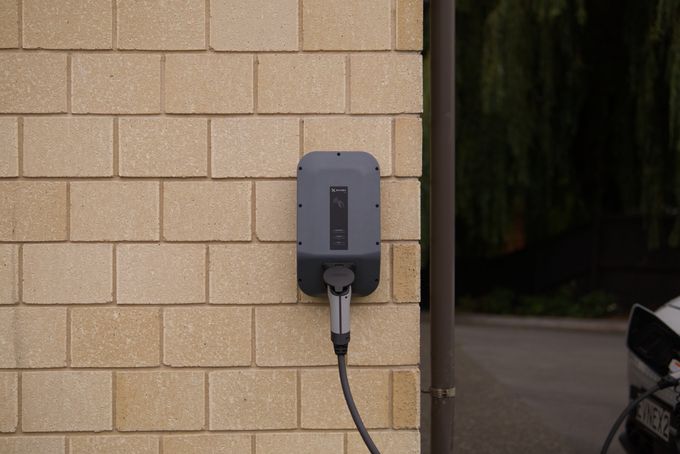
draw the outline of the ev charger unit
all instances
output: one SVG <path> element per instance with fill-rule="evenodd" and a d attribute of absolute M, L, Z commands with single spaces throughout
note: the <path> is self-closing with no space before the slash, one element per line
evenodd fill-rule
<path fill-rule="evenodd" d="M 315 151 L 304 156 L 298 164 L 297 181 L 297 275 L 299 288 L 308 295 L 317 296 L 327 295 L 330 303 L 331 338 L 337 355 L 342 388 L 350 413 L 367 447 L 372 454 L 379 453 L 364 426 L 353 400 L 348 384 L 345 358 L 350 338 L 350 304 L 352 295 L 368 295 L 378 287 L 380 274 L 380 168 L 375 158 L 367 152 L 329 152 Z"/>

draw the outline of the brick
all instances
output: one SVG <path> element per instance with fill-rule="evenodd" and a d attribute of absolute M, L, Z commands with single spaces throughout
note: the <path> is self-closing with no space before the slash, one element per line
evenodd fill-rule
<path fill-rule="evenodd" d="M 160 364 L 160 314 L 158 308 L 74 308 L 71 312 L 71 367 L 133 367 L 156 366 Z"/>
<path fill-rule="evenodd" d="M 66 366 L 66 308 L 49 308 L 5 307 L 0 309 L 0 368 L 12 368 L 61 367 Z"/>
<path fill-rule="evenodd" d="M 112 301 L 112 246 L 104 244 L 82 244 L 63 243 L 59 244 L 29 244 L 24 246 L 23 257 L 23 298 L 26 303 L 53 304 L 107 303 Z"/>
<path fill-rule="evenodd" d="M 251 240 L 251 197 L 252 183 L 247 181 L 203 181 L 201 182 L 170 182 L 164 184 L 163 209 L 163 233 L 164 239 L 172 241 L 181 240 L 188 241 L 203 240 Z"/>
<path fill-rule="evenodd" d="M 118 454 L 122 453 L 129 454 L 157 454 L 159 441 L 157 437 L 149 436 L 109 436 L 83 437 L 79 436 L 70 438 L 70 454 L 90 454 L 94 453 L 101 454 Z"/>
<path fill-rule="evenodd" d="M 210 430 L 254 430 L 277 429 L 292 429 L 297 427 L 297 372 L 293 370 L 223 370 L 209 373 L 210 391 L 209 403 L 210 419 Z"/>
<path fill-rule="evenodd" d="M 394 302 L 420 302 L 420 288 L 421 258 L 420 245 L 417 243 L 400 243 L 393 246 L 393 265 L 394 269 L 393 290 Z"/>
<path fill-rule="evenodd" d="M 344 434 L 338 433 L 259 433 L 255 435 L 256 445 L 256 452 L 259 454 L 278 454 L 283 452 L 301 454 L 315 454 L 319 453 L 332 454 L 344 454 Z"/>
<path fill-rule="evenodd" d="M 384 50 L 391 48 L 391 0 L 305 0 L 303 4 L 303 50 Z"/>
<path fill-rule="evenodd" d="M 212 0 L 210 7 L 210 40 L 211 48 L 224 51 L 281 51 L 298 49 L 298 0 L 278 0 L 274 2 L 267 0 L 252 0 L 245 3 L 234 0 Z"/>
<path fill-rule="evenodd" d="M 19 301 L 18 288 L 19 277 L 18 272 L 19 267 L 18 246 L 10 244 L 0 244 L 0 305 L 7 304 L 14 304 Z"/>
<path fill-rule="evenodd" d="M 212 169 L 214 177 L 290 177 L 295 176 L 299 157 L 299 120 L 292 118 L 230 118 L 213 120 L 212 127 Z"/>
<path fill-rule="evenodd" d="M 24 121 L 24 154 L 23 167 L 25 176 L 53 176 L 57 177 L 68 176 L 82 177 L 91 176 L 111 176 L 113 168 L 113 122 L 110 118 L 89 117 L 26 117 Z"/>
<path fill-rule="evenodd" d="M 409 50 L 418 51 L 423 49 L 423 4 L 422 0 L 396 0 L 396 48 L 399 50 Z"/>
<path fill-rule="evenodd" d="M 127 182 L 95 181 L 97 182 L 74 182 L 70 183 L 71 221 L 71 239 L 78 241 L 111 241 L 134 240 L 139 241 L 159 239 L 159 183 L 143 181 Z"/>
<path fill-rule="evenodd" d="M 414 304 L 394 306 L 357 305 L 352 308 L 351 325 L 352 338 L 349 359 L 350 365 L 414 365 L 419 363 L 420 317 L 419 305 Z"/>
<path fill-rule="evenodd" d="M 0 241 L 53 241 L 65 240 L 67 236 L 67 183 L 55 182 L 48 182 L 0 181 Z"/>
<path fill-rule="evenodd" d="M 256 362 L 258 366 L 305 366 L 332 365 L 337 362 L 330 339 L 329 328 L 329 311 L 327 306 L 308 306 L 260 307 L 255 309 L 256 353 Z"/>
<path fill-rule="evenodd" d="M 0 113 L 55 113 L 66 112 L 67 106 L 67 58 L 65 54 L 49 53 L 5 53 L 0 56 L 0 68 L 4 68 L 0 73 Z"/>
<path fill-rule="evenodd" d="M 0 0 L 0 48 L 17 48 L 19 45 L 19 25 L 18 2 L 14 0 Z"/>
<path fill-rule="evenodd" d="M 76 113 L 108 113 L 113 114 L 156 113 L 160 112 L 160 55 L 124 54 L 75 54 L 72 58 L 72 110 Z"/>
<path fill-rule="evenodd" d="M 165 85 L 166 111 L 174 113 L 253 113 L 253 57 L 245 54 L 172 54 L 166 56 L 165 73 Z"/>
<path fill-rule="evenodd" d="M 112 9 L 110 0 L 61 0 L 57 2 L 50 0 L 23 0 L 23 48 L 63 49 L 110 49 L 112 45 Z"/>
<path fill-rule="evenodd" d="M 398 176 L 408 176 L 419 177 L 422 173 L 422 123 L 420 118 L 416 117 L 397 117 L 395 120 L 395 174 Z"/>
<path fill-rule="evenodd" d="M 173 367 L 194 366 L 214 367 L 219 366 L 247 366 L 251 365 L 252 313 L 251 308 L 243 307 L 203 307 L 197 308 L 172 308 L 164 310 L 164 342 L 164 363 Z"/>
<path fill-rule="evenodd" d="M 191 177 L 207 175 L 207 123 L 206 119 L 160 117 L 162 118 L 124 118 L 119 120 L 119 156 L 120 174 L 124 176 L 147 177 Z"/>
<path fill-rule="evenodd" d="M 295 247 L 291 244 L 230 244 L 210 247 L 210 302 L 218 304 L 251 304 L 274 303 L 291 303 L 297 301 L 297 284 L 294 277 L 295 267 Z"/>
<path fill-rule="evenodd" d="M 296 181 L 258 181 L 256 185 L 256 233 L 259 241 L 296 241 Z"/>
<path fill-rule="evenodd" d="M 0 438 L 0 451 L 4 454 L 64 454 L 66 447 L 66 441 L 65 437 L 12 437 Z"/>
<path fill-rule="evenodd" d="M 381 183 L 381 236 L 383 240 L 406 239 L 416 240 L 420 238 L 420 183 L 415 179 L 408 179 L 410 180 L 387 181 Z"/>
<path fill-rule="evenodd" d="M 309 54 L 281 54 L 277 55 L 259 55 L 258 84 L 258 108 L 261 113 L 334 113 L 345 112 L 345 61 L 343 56 L 337 55 Z"/>
<path fill-rule="evenodd" d="M 118 18 L 118 49 L 180 50 L 205 49 L 205 0 L 145 0 L 141 1 L 127 0 L 119 0 L 117 4 Z"/>
<path fill-rule="evenodd" d="M 418 431 L 387 431 L 385 432 L 374 432 L 370 434 L 381 454 L 421 454 L 420 436 Z M 347 439 L 347 454 L 368 454 L 368 451 L 363 441 L 358 433 L 350 432 Z"/>
<path fill-rule="evenodd" d="M 54 372 L 23 372 L 22 377 L 22 431 L 29 432 L 105 431 L 112 429 L 112 372 L 74 371 L 56 371 Z"/>
<path fill-rule="evenodd" d="M 378 160 L 382 176 L 388 176 L 392 174 L 392 146 L 391 119 L 386 117 L 327 117 L 325 118 L 312 118 L 304 120 L 304 149 L 305 153 L 312 151 L 364 151 L 370 153 Z"/>
<path fill-rule="evenodd" d="M 399 429 L 418 428 L 420 423 L 420 392 L 419 371 L 414 369 L 412 370 L 397 370 L 393 371 L 392 383 L 393 383 L 392 401 L 393 409 L 393 427 Z"/>
<path fill-rule="evenodd" d="M 176 435 L 164 437 L 162 441 L 164 454 L 202 454 L 206 453 L 217 454 L 252 454 L 251 441 L 251 436 L 247 434 L 211 434 L 209 435 Z"/>
<path fill-rule="evenodd" d="M 362 54 L 352 55 L 350 59 L 351 69 L 350 91 L 351 95 L 350 103 L 351 113 L 402 113 L 413 112 L 418 113 L 422 111 L 422 57 L 418 54 L 390 54 Z"/>
<path fill-rule="evenodd" d="M 192 371 L 154 371 L 152 372 L 118 372 L 116 380 L 116 428 L 121 431 L 155 431 L 178 430 L 201 430 L 204 426 L 204 404 L 205 398 L 204 373 Z"/>
<path fill-rule="evenodd" d="M 120 244 L 117 249 L 117 284 L 119 304 L 164 304 L 201 303 L 206 301 L 205 286 L 205 246 L 198 244 Z"/>
<path fill-rule="evenodd" d="M 18 176 L 18 123 L 16 118 L 2 117 L 0 120 L 0 178 L 5 177 L 13 177 Z"/>
<path fill-rule="evenodd" d="M 301 371 L 301 423 L 303 429 L 354 429 L 354 424 L 345 402 L 336 369 L 310 369 Z M 367 428 L 380 428 L 389 426 L 389 371 L 377 369 L 350 369 L 348 374 L 355 403 Z"/>
<path fill-rule="evenodd" d="M 4 403 L 0 408 L 0 432 L 16 432 L 18 421 L 18 374 L 13 372 L 0 372 L 0 401 Z"/>

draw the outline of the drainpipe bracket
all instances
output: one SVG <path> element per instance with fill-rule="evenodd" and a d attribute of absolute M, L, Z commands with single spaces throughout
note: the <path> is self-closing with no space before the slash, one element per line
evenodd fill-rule
<path fill-rule="evenodd" d="M 430 387 L 429 392 L 433 398 L 454 398 L 456 394 L 456 387 L 448 388 L 438 388 Z"/>

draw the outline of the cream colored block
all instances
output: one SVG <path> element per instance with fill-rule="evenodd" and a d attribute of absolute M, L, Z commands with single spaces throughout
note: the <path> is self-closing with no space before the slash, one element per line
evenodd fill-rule
<path fill-rule="evenodd" d="M 313 151 L 364 151 L 373 155 L 379 163 L 381 176 L 388 176 L 392 174 L 392 127 L 390 118 L 384 117 L 326 117 L 304 119 L 304 147 L 305 153 Z"/>
<path fill-rule="evenodd" d="M 23 48 L 63 49 L 112 49 L 112 8 L 110 0 L 23 0 Z"/>
<path fill-rule="evenodd" d="M 417 304 L 393 306 L 358 305 L 352 308 L 352 343 L 348 361 L 352 365 L 414 365 L 419 363 L 420 319 L 420 310 Z"/>
<path fill-rule="evenodd" d="M 256 362 L 258 366 L 307 366 L 332 365 L 337 362 L 330 339 L 329 324 L 330 316 L 327 306 L 306 305 L 304 306 L 262 307 L 255 308 L 256 354 Z"/>
<path fill-rule="evenodd" d="M 292 118 L 229 118 L 212 120 L 212 171 L 214 177 L 290 177 L 295 176 L 299 157 L 299 120 Z"/>
<path fill-rule="evenodd" d="M 350 101 L 351 113 L 405 113 L 410 112 L 417 113 L 422 112 L 422 59 L 420 54 L 395 53 L 375 54 L 362 54 L 351 55 Z"/>
<path fill-rule="evenodd" d="M 5 307 L 0 309 L 0 368 L 33 368 L 62 367 L 66 366 L 66 308 L 49 308 Z"/>
<path fill-rule="evenodd" d="M 113 241 L 130 240 L 134 241 L 159 240 L 159 183 L 148 181 L 99 181 L 91 182 L 79 181 L 70 183 L 71 218 L 70 223 L 72 240 L 81 241 Z"/>
<path fill-rule="evenodd" d="M 381 454 L 421 454 L 420 436 L 418 431 L 388 431 L 386 432 L 375 432 L 370 434 Z M 347 454 L 368 454 L 369 452 L 359 434 L 354 432 L 349 432 L 347 440 Z"/>
<path fill-rule="evenodd" d="M 259 56 L 258 81 L 258 108 L 261 113 L 334 113 L 345 112 L 345 75 L 346 71 L 344 56 L 338 55 L 312 54 L 270 54 Z"/>
<path fill-rule="evenodd" d="M 120 174 L 124 176 L 147 177 L 191 177 L 207 175 L 207 123 L 206 119 L 159 117 L 161 118 L 124 118 L 119 121 Z"/>
<path fill-rule="evenodd" d="M 66 441 L 65 437 L 23 437 L 10 437 L 0 438 L 0 451 L 4 454 L 64 454 L 66 447 Z"/>
<path fill-rule="evenodd" d="M 116 378 L 116 428 L 121 431 L 157 431 L 200 430 L 204 428 L 205 394 L 204 373 L 196 371 L 154 371 L 152 372 L 118 372 Z"/>
<path fill-rule="evenodd" d="M 13 372 L 0 372 L 0 400 L 3 404 L 0 407 L 0 432 L 16 432 L 18 421 L 18 374 Z"/>
<path fill-rule="evenodd" d="M 14 304 L 19 301 L 18 288 L 19 275 L 18 272 L 19 267 L 18 246 L 10 244 L 0 244 L 0 305 L 5 304 Z"/>
<path fill-rule="evenodd" d="M 222 366 L 247 366 L 251 365 L 252 321 L 252 309 L 245 307 L 191 307 L 187 308 L 169 308 L 164 311 L 164 357 L 163 362 L 172 367 L 195 366 L 211 367 Z"/>
<path fill-rule="evenodd" d="M 420 392 L 419 371 L 415 369 L 410 370 L 394 370 L 392 379 L 393 385 L 392 399 L 393 411 L 393 427 L 397 429 L 418 428 L 420 424 Z"/>
<path fill-rule="evenodd" d="M 214 454 L 252 454 L 251 440 L 251 436 L 247 434 L 212 434 L 208 435 L 175 435 L 163 437 L 163 454 L 203 454 L 207 453 Z"/>
<path fill-rule="evenodd" d="M 23 372 L 22 377 L 22 430 L 26 432 L 47 432 L 104 431 L 112 429 L 112 372 L 74 371 L 55 371 L 53 372 Z"/>
<path fill-rule="evenodd" d="M 0 48 L 16 48 L 19 44 L 19 23 L 18 2 L 14 0 L 0 0 Z"/>
<path fill-rule="evenodd" d="M 396 0 L 396 46 L 398 50 L 407 50 L 420 51 L 423 47 L 423 0 Z"/>
<path fill-rule="evenodd" d="M 210 46 L 215 50 L 238 51 L 281 51 L 298 49 L 298 0 L 251 0 L 245 3 L 234 0 L 212 0 L 210 7 Z"/>
<path fill-rule="evenodd" d="M 0 241 L 54 241 L 65 240 L 67 236 L 67 183 L 55 182 L 0 181 Z"/>
<path fill-rule="evenodd" d="M 420 245 L 417 243 L 400 243 L 393 246 L 393 265 L 394 269 L 393 290 L 394 302 L 420 302 L 420 284 L 421 260 Z"/>
<path fill-rule="evenodd" d="M 343 396 L 336 369 L 308 369 L 301 371 L 301 424 L 303 429 L 351 429 L 355 427 Z M 348 374 L 354 399 L 358 410 L 367 428 L 383 428 L 390 426 L 389 415 L 389 371 L 377 369 L 350 369 Z"/>
<path fill-rule="evenodd" d="M 71 310 L 71 367 L 133 367 L 156 366 L 160 364 L 160 313 L 158 308 L 134 308 L 109 307 L 105 308 L 75 308 Z"/>
<path fill-rule="evenodd" d="M 70 454 L 157 454 L 159 441 L 157 437 L 153 436 L 100 436 L 92 437 L 77 436 L 70 438 Z"/>
<path fill-rule="evenodd" d="M 296 241 L 296 181 L 258 181 L 256 185 L 256 233 L 259 241 Z"/>
<path fill-rule="evenodd" d="M 112 246 L 105 244 L 82 244 L 62 243 L 60 244 L 26 244 L 23 250 L 23 298 L 26 303 L 52 304 L 108 303 L 112 301 Z"/>
<path fill-rule="evenodd" d="M 5 177 L 13 177 L 18 176 L 18 123 L 16 118 L 8 117 L 0 117 L 0 178 Z M 0 0 L 0 11 L 2 7 L 1 2 L 4 0 Z"/>
<path fill-rule="evenodd" d="M 167 304 L 200 303 L 205 302 L 205 270 L 206 250 L 204 245 L 196 244 L 120 244 L 117 249 L 117 284 L 119 304 Z"/>
<path fill-rule="evenodd" d="M 284 453 L 307 454 L 316 454 L 320 453 L 329 454 L 344 454 L 344 434 L 336 433 L 306 432 L 308 433 L 259 433 L 255 435 L 256 445 L 256 452 L 259 454 L 275 454 Z"/>
<path fill-rule="evenodd" d="M 108 113 L 112 114 L 141 113 L 160 113 L 160 82 L 161 66 L 160 55 L 142 54 L 74 54 L 72 58 L 72 110 L 76 113 Z"/>
<path fill-rule="evenodd" d="M 304 0 L 303 5 L 303 46 L 305 50 L 383 50 L 391 48 L 391 0 Z"/>
<path fill-rule="evenodd" d="M 82 177 L 91 176 L 111 176 L 113 172 L 113 122 L 111 118 L 93 117 L 26 117 L 24 121 L 23 164 L 24 176 L 53 176 L 57 177 L 68 176 Z"/>
<path fill-rule="evenodd" d="M 230 244 L 226 245 L 210 246 L 210 302 L 217 304 L 243 304 L 288 303 L 296 302 L 297 296 L 297 284 L 295 278 L 295 246 L 291 244 Z"/>
<path fill-rule="evenodd" d="M 118 0 L 117 4 L 118 18 L 118 49 L 178 50 L 205 49 L 205 0 Z"/>
<path fill-rule="evenodd" d="M 66 54 L 50 53 L 5 53 L 0 55 L 0 82 L 0 113 L 55 113 L 66 112 L 67 106 L 67 59 Z"/>
<path fill-rule="evenodd" d="M 163 209 L 163 238 L 171 241 L 222 240 L 251 240 L 251 197 L 252 183 L 247 181 L 207 181 L 195 182 L 169 182 L 164 184 Z"/>
<path fill-rule="evenodd" d="M 210 430 L 250 430 L 293 429 L 297 427 L 297 372 L 293 370 L 223 370 L 209 373 L 210 389 L 209 405 L 210 417 Z"/>
<path fill-rule="evenodd" d="M 166 56 L 165 71 L 165 87 L 166 111 L 174 113 L 251 113 L 253 109 L 253 56 L 244 54 L 170 54 Z"/>
<path fill-rule="evenodd" d="M 420 238 L 420 182 L 414 178 L 409 180 L 387 181 L 381 183 L 381 237 L 385 240 L 416 240 Z"/>
<path fill-rule="evenodd" d="M 420 118 L 416 117 L 397 117 L 395 120 L 395 174 L 398 176 L 406 176 L 419 177 L 422 173 L 422 161 L 423 157 L 422 148 L 422 123 Z"/>

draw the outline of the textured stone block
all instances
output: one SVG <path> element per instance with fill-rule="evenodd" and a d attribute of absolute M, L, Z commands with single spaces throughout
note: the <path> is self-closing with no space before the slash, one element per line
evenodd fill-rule
<path fill-rule="evenodd" d="M 223 370 L 209 373 L 210 389 L 209 407 L 210 413 L 210 430 L 247 430 L 292 429 L 297 427 L 297 372 L 293 370 Z"/>
<path fill-rule="evenodd" d="M 160 55 L 134 54 L 75 54 L 72 58 L 72 110 L 76 113 L 106 113 L 115 114 L 156 113 L 160 112 Z"/>
<path fill-rule="evenodd" d="M 117 6 L 118 16 L 118 49 L 182 50 L 205 49 L 205 8 L 206 2 L 202 0 L 118 0 Z"/>
<path fill-rule="evenodd" d="M 23 257 L 23 298 L 26 303 L 54 304 L 106 303 L 112 301 L 112 246 L 104 244 L 82 244 L 63 243 L 59 244 L 29 244 L 24 246 Z"/>
<path fill-rule="evenodd" d="M 16 432 L 18 421 L 18 374 L 13 372 L 0 372 L 0 400 L 3 404 L 0 407 L 0 432 Z"/>
<path fill-rule="evenodd" d="M 55 182 L 0 181 L 0 241 L 54 241 L 65 240 L 67 236 L 67 183 Z"/>
<path fill-rule="evenodd" d="M 120 175 L 125 176 L 150 177 L 191 177 L 207 175 L 207 123 L 206 119 L 160 117 L 162 118 L 121 118 L 119 124 L 119 149 Z"/>
<path fill-rule="evenodd" d="M 292 118 L 264 118 L 239 118 L 217 119 L 212 121 L 212 171 L 214 177 L 286 177 L 295 176 L 299 157 L 299 120 Z"/>
<path fill-rule="evenodd" d="M 0 55 L 0 68 L 4 68 L 0 73 L 0 113 L 53 113 L 66 112 L 67 104 L 67 58 L 65 54 L 49 53 L 6 53 Z"/>
<path fill-rule="evenodd" d="M 66 441 L 65 437 L 12 437 L 0 438 L 0 451 L 4 454 L 64 454 L 66 447 Z"/>
<path fill-rule="evenodd" d="M 182 240 L 187 241 L 204 240 L 251 240 L 251 197 L 252 183 L 247 181 L 207 181 L 191 182 L 169 182 L 164 184 L 163 209 L 163 233 L 164 239 L 172 241 Z"/>
<path fill-rule="evenodd" d="M 413 112 L 418 113 L 422 111 L 422 59 L 419 54 L 393 53 L 383 54 L 356 54 L 351 56 L 350 104 L 352 113 L 400 113 Z"/>
<path fill-rule="evenodd" d="M 71 366 L 76 367 L 132 367 L 157 366 L 160 362 L 160 314 L 158 308 L 110 308 L 74 308 L 71 312 Z"/>
<path fill-rule="evenodd" d="M 256 452 L 259 454 L 276 454 L 283 453 L 308 454 L 316 454 L 320 453 L 329 454 L 344 454 L 344 435 L 340 433 L 308 433 L 259 433 L 255 435 L 256 445 Z"/>
<path fill-rule="evenodd" d="M 71 204 L 71 240 L 84 241 L 159 240 L 159 182 L 133 181 L 110 181 L 82 182 L 71 182 L 70 200 Z"/>
<path fill-rule="evenodd" d="M 207 453 L 216 454 L 252 454 L 252 446 L 251 436 L 247 434 L 211 434 L 209 435 L 176 435 L 164 437 L 162 441 L 164 454 L 203 454 Z"/>
<path fill-rule="evenodd" d="M 395 174 L 398 176 L 408 176 L 419 177 L 422 173 L 422 123 L 420 118 L 416 117 L 397 117 L 395 120 Z"/>
<path fill-rule="evenodd" d="M 23 372 L 22 377 L 22 429 L 26 432 L 45 432 L 104 431 L 112 429 L 112 372 L 74 371 L 56 371 L 54 372 Z"/>
<path fill-rule="evenodd" d="M 70 454 L 152 454 L 157 454 L 159 441 L 157 437 L 153 436 L 104 436 L 88 437 L 78 436 L 70 438 Z"/>
<path fill-rule="evenodd" d="M 384 432 L 375 432 L 370 434 L 381 454 L 420 454 L 420 436 L 418 431 L 388 431 Z M 354 432 L 349 432 L 347 440 L 347 454 L 367 454 L 369 452 L 359 434 Z"/>
<path fill-rule="evenodd" d="M 423 48 L 423 0 L 396 0 L 396 46 L 398 50 L 409 50 L 418 51 Z"/>
<path fill-rule="evenodd" d="M 346 405 L 338 378 L 337 369 L 309 369 L 301 371 L 301 424 L 304 429 L 354 429 L 354 424 Z M 389 371 L 377 369 L 350 369 L 348 374 L 355 403 L 367 428 L 381 428 L 389 426 Z"/>
<path fill-rule="evenodd" d="M 393 291 L 394 300 L 397 302 L 420 302 L 420 286 L 421 258 L 420 245 L 417 243 L 400 243 L 393 246 L 393 264 L 394 268 Z"/>
<path fill-rule="evenodd" d="M 118 372 L 116 379 L 116 428 L 121 431 L 156 431 L 199 430 L 204 428 L 205 392 L 204 373 L 195 371 L 155 371 L 153 372 Z"/>
<path fill-rule="evenodd" d="M 258 181 L 256 185 L 256 233 L 259 241 L 296 241 L 296 181 Z"/>
<path fill-rule="evenodd" d="M 0 178 L 5 177 L 13 177 L 18 176 L 18 123 L 16 118 L 8 117 L 0 117 Z M 1 4 L 2 0 L 0 0 L 0 12 L 2 7 Z"/>
<path fill-rule="evenodd" d="M 237 51 L 263 51 L 298 50 L 298 0 L 252 0 L 245 3 L 234 0 L 212 0 L 210 8 L 211 21 L 210 30 L 210 43 L 212 48 L 216 50 Z"/>
<path fill-rule="evenodd" d="M 407 179 L 409 180 L 389 181 L 381 182 L 381 236 L 383 240 L 406 239 L 416 240 L 420 238 L 420 183 L 415 179 Z"/>
<path fill-rule="evenodd" d="M 52 308 L 2 307 L 0 311 L 0 368 L 12 368 L 61 367 L 66 366 L 66 308 Z"/>
<path fill-rule="evenodd" d="M 205 258 L 206 250 L 204 245 L 196 244 L 120 244 L 117 249 L 117 278 L 118 302 L 122 304 L 172 304 L 205 302 Z"/>
<path fill-rule="evenodd" d="M 253 57 L 245 54 L 171 54 L 166 56 L 165 83 L 166 111 L 176 113 L 249 113 L 253 111 Z"/>
<path fill-rule="evenodd" d="M 399 429 L 414 428 L 418 428 L 420 423 L 420 394 L 419 371 L 414 369 L 412 370 L 397 370 L 393 371 L 393 390 L 392 394 L 393 416 L 393 427 Z"/>
<path fill-rule="evenodd" d="M 25 176 L 74 176 L 78 177 L 93 176 L 111 176 L 113 168 L 113 122 L 110 118 L 90 117 L 26 117 L 24 121 L 23 167 Z"/>
<path fill-rule="evenodd" d="M 65 49 L 110 49 L 112 45 L 112 9 L 110 0 L 23 0 L 23 48 Z"/>
<path fill-rule="evenodd" d="M 259 56 L 258 83 L 258 108 L 260 112 L 269 113 L 324 113 L 345 112 L 345 61 L 343 56 L 337 55 L 311 54 L 271 54 Z"/>
<path fill-rule="evenodd" d="M 252 309 L 245 307 L 185 307 L 166 309 L 164 313 L 164 353 L 163 360 L 165 364 L 175 367 L 194 366 L 214 367 L 219 366 L 247 366 L 251 365 L 252 321 Z"/>
<path fill-rule="evenodd" d="M 14 0 L 0 0 L 0 48 L 16 48 L 19 44 L 19 23 L 18 2 Z"/>
<path fill-rule="evenodd" d="M 18 246 L 10 244 L 0 244 L 0 305 L 5 304 L 13 304 L 19 301 L 18 288 L 19 277 L 18 272 L 19 267 Z"/>
<path fill-rule="evenodd" d="M 297 284 L 295 278 L 295 247 L 291 244 L 227 244 L 229 245 L 210 246 L 210 302 L 218 304 L 250 304 L 295 302 L 297 298 Z"/>
<path fill-rule="evenodd" d="M 391 0 L 305 0 L 303 4 L 303 46 L 305 50 L 382 50 L 391 48 Z"/>

